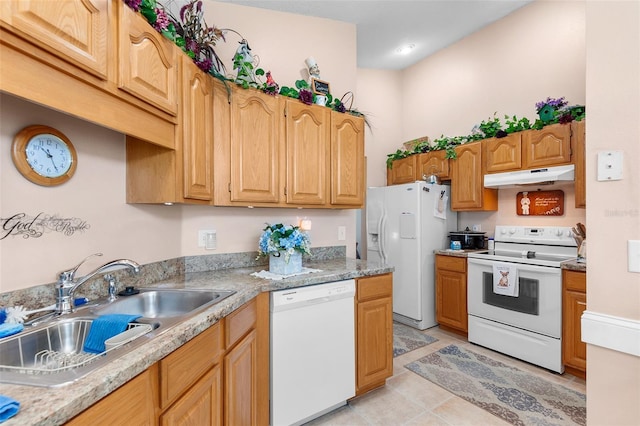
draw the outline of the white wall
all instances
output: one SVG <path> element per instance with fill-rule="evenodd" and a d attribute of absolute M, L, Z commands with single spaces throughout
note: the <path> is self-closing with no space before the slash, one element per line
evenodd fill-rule
<path fill-rule="evenodd" d="M 504 114 L 528 117 L 532 122 L 536 119 L 535 103 L 548 97 L 564 97 L 573 104 L 585 105 L 585 2 L 561 1 L 537 1 L 526 6 L 403 71 L 387 72 L 372 70 L 358 70 L 359 92 L 363 100 L 362 109 L 370 112 L 373 117 L 385 117 L 384 123 L 367 142 L 368 168 L 368 184 L 373 187 L 386 184 L 385 157 L 400 148 L 402 143 L 423 136 L 429 136 L 432 140 L 444 135 L 449 136 L 468 135 L 474 125 L 493 116 L 494 111 L 504 124 Z M 499 192 L 499 208 L 497 212 L 476 213 L 461 212 L 458 216 L 459 227 L 463 229 L 473 224 L 481 224 L 483 230 L 492 236 L 496 223 L 519 225 L 540 224 L 542 219 L 516 216 L 515 197 L 518 190 L 502 188 Z M 559 189 L 565 191 L 565 216 L 545 217 L 542 224 L 549 226 L 569 226 L 585 219 L 585 210 L 574 208 L 575 193 L 572 185 L 555 185 L 539 188 L 544 190 Z"/>
<path fill-rule="evenodd" d="M 7 218 L 21 211 L 33 216 L 40 212 L 84 219 L 92 226 L 83 233 L 66 236 L 56 232 L 47 232 L 42 237 L 25 239 L 19 236 L 10 236 L 0 241 L 0 291 L 4 292 L 55 281 L 57 272 L 74 265 L 91 253 L 104 252 L 104 258 L 91 260 L 80 272 L 86 272 L 105 261 L 121 257 L 129 257 L 141 263 L 145 263 L 186 255 L 256 251 L 258 239 L 265 222 L 296 223 L 298 217 L 306 216 L 314 222 L 310 235 L 313 247 L 347 245 L 347 256 L 355 257 L 356 214 L 354 210 L 274 209 L 183 206 L 127 205 L 125 201 L 125 147 L 123 135 L 7 95 L 2 95 L 0 115 L 0 218 Z M 356 91 L 356 34 L 354 25 L 324 19 L 304 17 L 223 3 L 204 1 L 207 22 L 223 28 L 233 28 L 247 37 L 254 54 L 261 56 L 260 66 L 271 71 L 278 84 L 292 86 L 306 68 L 304 59 L 314 55 L 320 67 L 322 78 L 330 82 L 332 92 L 339 96 L 348 91 Z M 11 162 L 10 151 L 14 134 L 29 124 L 48 124 L 60 130 L 70 138 L 78 151 L 79 159 L 77 172 L 72 180 L 58 187 L 46 188 L 31 184 L 19 174 Z M 215 229 L 218 233 L 218 249 L 210 252 L 196 246 L 198 229 Z M 237 46 L 238 37 L 229 33 L 227 44 L 219 43 L 219 52 L 232 72 L 231 60 Z M 337 240 L 337 226 L 346 226 L 346 241 Z"/>

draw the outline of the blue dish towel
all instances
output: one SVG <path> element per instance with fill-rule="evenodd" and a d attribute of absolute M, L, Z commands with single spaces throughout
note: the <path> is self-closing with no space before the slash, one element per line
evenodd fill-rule
<path fill-rule="evenodd" d="M 2 323 L 4 324 L 0 324 L 0 338 L 7 337 L 20 332 L 24 329 L 24 325 L 22 323 L 12 324 Z"/>
<path fill-rule="evenodd" d="M 0 423 L 4 422 L 18 413 L 20 406 L 19 402 L 10 398 L 6 396 L 0 395 Z"/>
<path fill-rule="evenodd" d="M 109 314 L 107 315 L 103 315 L 93 320 L 89 333 L 84 344 L 83 351 L 91 353 L 101 353 L 106 350 L 104 342 L 108 339 L 126 330 L 129 323 L 132 322 L 141 317 L 140 315 L 116 314 Z"/>

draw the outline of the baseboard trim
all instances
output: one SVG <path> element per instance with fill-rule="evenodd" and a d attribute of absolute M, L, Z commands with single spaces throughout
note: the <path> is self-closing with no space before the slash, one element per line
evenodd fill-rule
<path fill-rule="evenodd" d="M 590 311 L 584 311 L 581 318 L 581 330 L 583 342 L 640 357 L 640 321 L 608 315 Z"/>

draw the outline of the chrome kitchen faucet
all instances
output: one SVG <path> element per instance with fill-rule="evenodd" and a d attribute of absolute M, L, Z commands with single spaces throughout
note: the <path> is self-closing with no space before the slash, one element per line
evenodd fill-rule
<path fill-rule="evenodd" d="M 75 292 L 80 286 L 96 275 L 110 268 L 118 266 L 124 266 L 130 268 L 132 272 L 137 274 L 140 270 L 140 266 L 137 262 L 127 259 L 120 259 L 111 261 L 99 267 L 93 271 L 75 281 L 75 275 L 80 266 L 86 262 L 90 258 L 94 256 L 102 256 L 102 253 L 94 253 L 83 260 L 77 265 L 69 270 L 63 271 L 58 274 L 58 280 L 56 284 L 57 293 L 56 308 L 56 315 L 68 314 L 74 311 L 75 307 Z"/>

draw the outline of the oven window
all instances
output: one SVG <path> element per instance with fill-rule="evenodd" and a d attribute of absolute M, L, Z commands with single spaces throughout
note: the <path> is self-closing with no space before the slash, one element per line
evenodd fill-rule
<path fill-rule="evenodd" d="M 518 297 L 512 297 L 493 293 L 493 274 L 489 272 L 483 272 L 483 303 L 509 310 L 534 315 L 539 315 L 539 280 L 519 277 L 518 282 L 519 288 Z"/>

